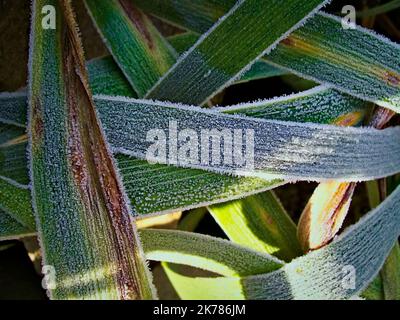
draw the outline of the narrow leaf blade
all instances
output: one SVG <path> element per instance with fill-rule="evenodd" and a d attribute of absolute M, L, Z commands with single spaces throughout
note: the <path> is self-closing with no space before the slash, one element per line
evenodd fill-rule
<path fill-rule="evenodd" d="M 323 84 L 328 84 L 341 91 L 390 109 L 398 113 L 400 105 L 400 67 L 398 57 L 400 53 L 400 45 L 359 26 L 354 29 L 343 29 L 340 18 L 319 11 L 314 17 L 310 18 L 304 26 L 295 31 L 269 54 L 262 58 L 277 67 Z M 201 34 L 210 28 L 216 20 L 227 13 L 236 0 L 208 0 L 194 1 L 184 0 L 180 2 L 179 7 L 184 12 L 192 11 L 191 20 L 187 21 L 171 0 L 134 0 L 137 5 L 144 10 L 161 18 L 174 23 L 179 26 Z"/>
<path fill-rule="evenodd" d="M 400 166 L 398 155 L 400 145 L 397 137 L 400 133 L 397 127 L 380 130 L 369 128 L 354 128 L 304 123 L 283 122 L 223 114 L 208 110 L 169 103 L 101 96 L 96 99 L 102 122 L 107 132 L 108 138 L 113 147 L 113 151 L 160 163 L 207 170 L 219 173 L 224 173 L 268 179 L 280 179 L 324 181 L 334 179 L 347 182 L 368 180 L 398 173 Z M 201 137 L 202 133 L 217 130 L 221 132 L 231 131 L 237 128 L 245 128 L 245 132 L 252 132 L 254 136 L 254 144 L 249 143 L 248 146 L 254 146 L 254 150 L 246 151 L 246 159 L 252 159 L 248 152 L 254 151 L 254 164 L 247 167 L 246 164 L 237 165 L 223 160 L 218 162 L 204 161 L 198 157 L 190 158 L 184 157 L 179 159 L 162 151 L 158 157 L 151 152 L 152 141 L 147 136 L 149 132 L 164 134 L 160 144 L 166 144 L 166 135 L 175 130 L 178 133 L 190 127 L 192 137 Z M 195 148 L 204 144 L 194 144 Z"/>
<path fill-rule="evenodd" d="M 55 30 L 41 28 L 41 10 L 49 1 L 35 0 L 33 6 L 30 63 L 29 96 L 30 116 L 29 120 L 30 140 L 30 163 L 34 204 L 44 263 L 53 267 L 55 271 L 55 287 L 49 288 L 51 297 L 59 299 L 85 298 L 130 299 L 143 299 L 153 297 L 152 286 L 146 264 L 142 254 L 139 241 L 129 217 L 129 205 L 114 167 L 113 161 L 96 117 L 94 106 L 88 86 L 80 42 L 69 1 L 51 1 L 57 13 L 57 25 Z"/>
<path fill-rule="evenodd" d="M 301 254 L 300 246 L 297 240 L 296 233 L 296 226 L 272 191 L 251 196 L 243 199 L 221 204 L 214 205 L 209 207 L 209 211 L 231 241 L 261 252 L 265 252 L 276 256 L 285 261 L 289 261 Z"/>
<path fill-rule="evenodd" d="M 329 1 L 315 0 L 304 2 L 296 0 L 286 1 L 283 7 L 280 1 L 240 0 L 233 6 L 225 16 L 221 19 L 205 34 L 199 40 L 193 47 L 180 58 L 177 62 L 158 82 L 147 94 L 146 98 L 201 105 L 237 78 L 245 71 L 260 57 L 271 50 L 279 41 L 283 39 L 292 31 L 297 28 L 310 16 Z"/>
<path fill-rule="evenodd" d="M 280 180 L 267 180 L 256 178 L 237 177 L 229 175 L 223 175 L 196 169 L 184 169 L 172 166 L 149 164 L 147 161 L 129 157 L 125 155 L 117 154 L 116 158 L 129 197 L 135 210 L 142 215 L 149 214 L 174 212 L 178 210 L 192 208 L 242 198 L 249 195 L 271 189 L 285 182 Z M 235 114 L 257 118 L 304 122 L 329 123 L 351 118 L 353 124 L 357 124 L 363 117 L 367 109 L 362 101 L 322 86 L 304 92 L 275 99 L 259 101 L 258 102 L 222 108 L 215 108 L 215 110 L 224 113 Z M 25 103 L 21 100 L 22 106 L 15 103 L 11 99 L 11 104 L 17 110 L 24 109 Z M 3 101 L 0 94 L 0 103 L 11 110 L 9 99 Z"/>
<path fill-rule="evenodd" d="M 177 55 L 175 51 L 159 33 L 147 16 L 134 6 L 130 0 L 85 0 L 88 9 L 98 29 L 115 60 L 138 95 L 139 97 L 143 97 L 147 92 L 157 81 L 175 62 Z"/>
<path fill-rule="evenodd" d="M 257 252 L 235 244 L 228 241 L 212 237 L 189 232 L 170 230 L 142 229 L 139 234 L 143 240 L 144 250 L 148 259 L 152 260 L 183 264 L 220 274 L 227 276 L 242 276 L 268 272 L 275 270 L 282 266 L 282 262 L 271 256 Z"/>

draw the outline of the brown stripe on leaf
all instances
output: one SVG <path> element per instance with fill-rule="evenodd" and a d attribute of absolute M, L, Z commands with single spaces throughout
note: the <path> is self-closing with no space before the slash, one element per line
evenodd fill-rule
<path fill-rule="evenodd" d="M 384 71 L 383 77 L 384 81 L 388 83 L 388 84 L 396 87 L 400 86 L 400 75 L 397 74 L 391 71 L 386 71 L 385 73 Z"/>
<path fill-rule="evenodd" d="M 295 43 L 294 39 L 290 36 L 286 38 L 281 41 L 281 45 L 282 44 L 286 46 L 294 46 L 295 44 Z"/>
<path fill-rule="evenodd" d="M 35 97 L 31 103 L 32 107 L 31 116 L 31 128 L 34 132 L 34 134 L 32 134 L 32 138 L 34 139 L 33 143 L 35 143 L 41 140 L 43 136 L 43 130 L 44 128 L 42 116 L 42 109 L 40 101 L 38 97 Z"/>
<path fill-rule="evenodd" d="M 102 152 L 106 146 L 101 138 L 98 126 L 91 110 L 93 106 L 83 84 L 80 79 L 79 75 L 75 73 L 76 59 L 73 48 L 69 47 L 71 33 L 68 31 L 63 52 L 63 59 L 65 71 L 66 96 L 69 109 L 69 120 L 70 138 L 69 143 L 71 168 L 77 185 L 80 189 L 86 211 L 88 222 L 93 224 L 89 229 L 94 230 L 98 229 L 98 224 L 102 219 L 106 218 L 107 227 L 112 229 L 110 233 L 105 235 L 115 242 L 113 246 L 115 257 L 110 257 L 112 263 L 116 263 L 114 270 L 120 293 L 122 299 L 140 298 L 135 294 L 139 291 L 138 284 L 130 280 L 130 266 L 126 256 L 130 250 L 125 248 L 124 237 L 118 234 L 129 225 L 127 219 L 122 219 L 123 215 L 129 215 L 128 209 L 123 212 L 123 205 L 120 198 L 110 197 L 110 194 L 120 193 L 118 184 L 107 182 L 116 178 L 109 179 L 109 175 L 114 173 L 108 166 L 109 162 L 106 152 Z M 128 232 L 127 237 L 134 239 Z"/>
<path fill-rule="evenodd" d="M 98 246 L 98 241 L 108 241 L 106 251 L 108 256 L 103 263 L 112 263 L 114 274 L 121 299 L 139 299 L 152 298 L 151 285 L 147 278 L 145 261 L 140 255 L 140 245 L 138 239 L 135 235 L 130 216 L 130 209 L 117 175 L 111 155 L 108 150 L 95 112 L 95 108 L 89 88 L 82 50 L 71 7 L 68 0 L 61 0 L 66 22 L 66 29 L 63 34 L 63 61 L 65 86 L 67 101 L 69 128 L 69 159 L 75 183 L 79 187 L 81 199 L 85 212 L 84 223 L 89 232 L 90 240 Z"/>
<path fill-rule="evenodd" d="M 124 11 L 136 28 L 144 38 L 146 41 L 150 49 L 154 49 L 154 44 L 146 23 L 146 19 L 148 19 L 142 12 L 133 5 L 132 1 L 128 0 L 119 0 L 120 5 L 121 5 L 124 10 Z"/>

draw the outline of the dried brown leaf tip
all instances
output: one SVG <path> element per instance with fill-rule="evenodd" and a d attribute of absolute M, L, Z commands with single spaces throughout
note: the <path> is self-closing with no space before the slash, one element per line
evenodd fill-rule
<path fill-rule="evenodd" d="M 392 71 L 387 71 L 385 72 L 384 73 L 384 80 L 389 84 L 395 87 L 399 87 L 400 85 L 400 75 Z"/>
<path fill-rule="evenodd" d="M 330 242 L 340 229 L 347 214 L 349 208 L 356 184 L 350 183 L 329 182 L 320 184 L 310 199 L 302 214 L 298 224 L 298 237 L 304 251 L 317 249 Z"/>

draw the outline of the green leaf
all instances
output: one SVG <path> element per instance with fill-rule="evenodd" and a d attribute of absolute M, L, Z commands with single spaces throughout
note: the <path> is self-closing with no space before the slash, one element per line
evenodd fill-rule
<path fill-rule="evenodd" d="M 142 229 L 140 233 L 146 257 L 150 260 L 169 262 L 183 264 L 213 272 L 226 276 L 242 276 L 258 274 L 269 272 L 277 269 L 282 266 L 282 262 L 271 256 L 254 251 L 225 240 L 189 232 L 170 230 Z"/>
<path fill-rule="evenodd" d="M 185 267 L 184 270 L 181 265 L 177 265 L 162 263 L 162 265 L 169 279 L 173 284 L 175 289 L 182 300 L 246 300 L 246 295 L 241 284 L 242 278 L 236 277 L 209 277 L 209 273 L 198 275 L 192 271 L 189 275 Z"/>
<path fill-rule="evenodd" d="M 302 77 L 324 84 L 328 84 L 341 91 L 390 109 L 399 112 L 400 102 L 400 66 L 397 58 L 400 54 L 400 46 L 379 35 L 359 26 L 355 29 L 343 29 L 340 18 L 324 13 L 318 13 L 302 27 L 295 31 L 286 39 L 279 44 L 271 53 L 264 57 L 267 61 L 278 68 L 285 69 Z M 161 18 L 198 33 L 202 33 L 208 30 L 218 18 L 227 12 L 236 1 L 232 0 L 199 0 L 195 1 L 181 0 L 178 7 L 170 0 L 134 0 L 135 4 L 144 10 Z M 190 12 L 191 19 L 187 19 L 182 13 Z"/>
<path fill-rule="evenodd" d="M 29 96 L 30 170 L 32 177 L 32 194 L 44 264 L 53 267 L 55 272 L 55 286 L 48 289 L 50 296 L 56 299 L 146 299 L 153 297 L 153 289 L 145 260 L 130 217 L 131 210 L 97 119 L 88 84 L 80 40 L 69 0 L 58 1 L 36 0 L 32 6 L 33 11 L 29 71 Z M 55 30 L 42 28 L 42 7 L 50 4 L 56 8 L 57 24 Z"/>
<path fill-rule="evenodd" d="M 93 94 L 100 94 L 115 95 L 131 97 L 137 98 L 137 95 L 111 56 L 106 56 L 107 57 L 93 59 L 87 62 L 86 65 L 88 69 L 90 84 Z"/>
<path fill-rule="evenodd" d="M 360 296 L 368 300 L 384 300 L 383 286 L 382 281 L 380 274 L 378 274 L 363 292 L 362 292 Z"/>
<path fill-rule="evenodd" d="M 362 18 L 364 18 L 382 14 L 389 12 L 396 9 L 400 7 L 400 0 L 392 0 L 392 1 L 367 9 L 362 10 L 361 12 L 357 12 L 357 17 Z"/>
<path fill-rule="evenodd" d="M 396 242 L 391 252 L 386 260 L 381 272 L 383 287 L 383 289 L 385 300 L 400 300 L 400 247 L 398 242 Z"/>
<path fill-rule="evenodd" d="M 240 198 L 276 187 L 284 182 L 280 180 L 269 181 L 256 178 L 237 177 L 229 175 L 223 175 L 197 169 L 184 169 L 176 167 L 158 164 L 150 164 L 146 161 L 118 154 L 116 156 L 125 186 L 133 207 L 138 214 L 166 213 Z M 223 108 L 215 108 L 216 111 L 232 114 L 240 114 L 258 118 L 305 122 L 334 123 L 348 117 L 353 118 L 353 124 L 358 123 L 362 118 L 366 110 L 362 101 L 340 93 L 331 89 L 321 86 L 308 91 L 275 99 L 259 101 L 258 102 Z M 24 109 L 25 99 L 19 100 L 20 104 L 14 103 L 9 94 L 5 95 L 0 94 L 1 107 L 0 112 L 1 119 L 3 110 L 9 109 L 8 114 L 15 108 L 15 113 L 20 113 L 20 109 Z M 12 115 L 18 121 L 22 123 L 26 121 Z M 11 117 L 5 113 L 3 117 Z M 101 113 L 101 109 L 97 110 Z"/>
<path fill-rule="evenodd" d="M 340 18 L 320 12 L 302 28 L 295 32 L 279 46 L 268 56 L 268 60 L 297 74 L 320 83 L 328 84 L 341 91 L 390 109 L 396 112 L 400 111 L 400 64 L 397 58 L 400 54 L 400 46 L 363 28 L 343 30 Z"/>
<path fill-rule="evenodd" d="M 199 38 L 199 34 L 192 32 L 186 32 L 182 33 L 179 33 L 175 35 L 170 36 L 167 38 L 168 42 L 172 45 L 179 54 L 180 55 L 184 54 L 187 50 L 188 50 L 196 43 Z"/>
<path fill-rule="evenodd" d="M 265 252 L 276 256 L 285 261 L 289 261 L 301 254 L 300 246 L 297 240 L 296 231 L 296 226 L 291 219 L 273 192 L 265 192 L 242 199 L 221 204 L 214 205 L 209 207 L 209 211 L 231 241 L 250 248 L 259 252 Z"/>
<path fill-rule="evenodd" d="M 215 111 L 169 103 L 111 97 L 99 96 L 96 101 L 102 122 L 113 151 L 160 163 L 207 170 L 214 172 L 262 178 L 269 180 L 274 179 L 305 180 L 322 181 L 333 179 L 351 182 L 356 181 L 369 180 L 394 174 L 400 170 L 400 160 L 398 156 L 400 128 L 389 128 L 382 130 L 370 128 L 355 128 L 303 123 L 286 122 L 253 118 L 219 113 Z M 190 136 L 199 139 L 203 133 L 211 130 L 228 131 L 238 128 L 245 128 L 246 132 L 254 133 L 254 144 L 250 143 L 248 145 L 254 146 L 254 163 L 248 166 L 230 163 L 225 159 L 219 161 L 204 161 L 195 156 L 193 159 L 185 156 L 178 161 L 171 153 L 169 158 L 167 154 L 159 156 L 148 151 L 155 142 L 149 141 L 147 135 L 150 131 L 164 134 L 154 148 L 167 143 L 166 135 L 175 130 L 178 131 L 190 128 Z M 195 143 L 193 148 L 199 148 L 200 144 Z M 248 159 L 253 158 L 247 153 Z"/>
<path fill-rule="evenodd" d="M 180 283 L 177 287 L 182 288 L 186 285 L 195 290 L 180 290 L 179 295 L 185 299 L 309 299 L 348 299 L 358 295 L 372 280 L 378 273 L 399 235 L 400 225 L 399 205 L 400 201 L 400 187 L 376 209 L 372 211 L 328 245 L 296 259 L 276 271 L 260 275 L 241 277 L 190 277 L 171 268 L 166 269 L 167 275 Z M 351 276 L 355 276 L 353 283 Z"/>
<path fill-rule="evenodd" d="M 23 225 L 31 229 L 35 230 L 35 221 L 32 209 L 31 202 L 31 197 L 30 192 L 27 186 L 20 185 L 11 180 L 0 177 L 0 208 L 5 212 L 18 221 Z"/>
<path fill-rule="evenodd" d="M 349 123 L 349 125 L 355 126 L 361 123 L 368 109 L 365 102 L 324 86 L 318 86 L 311 89 L 299 93 L 266 100 L 257 101 L 252 103 L 243 103 L 238 105 L 221 108 L 217 108 L 217 110 L 227 114 L 236 114 L 255 118 L 298 122 L 307 123 L 333 124 L 342 125 Z"/>
<path fill-rule="evenodd" d="M 238 78 L 235 83 L 241 83 L 259 79 L 273 77 L 288 74 L 288 72 L 284 70 L 275 67 L 269 64 L 264 60 L 261 59 L 253 64 L 248 71 L 245 71 L 243 75 Z M 167 38 L 171 45 L 177 50 L 179 54 L 184 54 L 191 46 L 195 44 L 198 39 L 198 34 L 190 32 L 186 32 L 186 33 L 175 35 Z"/>
<path fill-rule="evenodd" d="M 2 210 L 0 208 L 0 241 L 10 240 L 14 239 L 18 239 L 22 237 L 30 236 L 35 234 L 35 229 L 30 229 L 24 226 L 20 223 L 14 219 L 8 214 Z"/>
<path fill-rule="evenodd" d="M 239 77 L 234 84 L 242 83 L 256 80 L 285 75 L 289 73 L 288 72 L 284 70 L 280 69 L 268 64 L 263 61 L 259 60 L 260 61 L 257 61 L 252 65 L 248 71 L 244 72 L 244 74 Z"/>
<path fill-rule="evenodd" d="M 0 93 L 0 100 L 1 104 L 0 113 L 1 111 L 0 117 L 0 121 L 6 124 L 10 124 L 24 128 L 26 125 L 26 115 L 27 111 L 26 104 L 27 96 L 25 90 L 13 93 L 4 92 Z"/>
<path fill-rule="evenodd" d="M 207 209 L 204 207 L 200 207 L 202 208 L 199 208 L 188 211 L 186 215 L 180 220 L 178 225 L 179 229 L 179 230 L 188 231 L 194 231 L 205 216 L 207 213 Z"/>
<path fill-rule="evenodd" d="M 201 34 L 207 32 L 216 21 L 225 14 L 236 4 L 237 0 L 180 0 L 178 4 L 173 0 L 132 0 L 133 3 L 144 11 L 156 16 L 176 26 L 185 28 Z"/>
<path fill-rule="evenodd" d="M 369 181 L 365 183 L 365 184 L 367 191 L 369 203 L 370 208 L 375 208 L 380 204 L 381 200 L 381 196 L 379 190 L 379 185 L 378 180 L 372 180 L 374 181 Z"/>
<path fill-rule="evenodd" d="M 298 27 L 328 1 L 312 0 L 305 2 L 297 0 L 288 0 L 283 7 L 280 1 L 274 0 L 239 0 L 207 33 L 203 35 L 191 49 L 178 59 L 177 63 L 155 84 L 146 95 L 145 98 L 171 101 L 197 105 L 201 105 L 236 79 L 252 65 L 258 58 L 267 53 L 281 40 Z"/>
<path fill-rule="evenodd" d="M 374 280 L 373 282 L 363 294 L 365 296 L 370 299 L 375 299 L 378 295 L 383 300 L 400 300 L 400 250 L 399 243 L 396 241 L 379 274 Z M 374 181 L 366 184 L 367 188 L 370 205 L 371 209 L 377 207 L 385 197 L 385 192 L 391 192 L 390 188 L 386 188 L 386 184 L 380 185 L 379 181 Z"/>
<path fill-rule="evenodd" d="M 135 8 L 130 0 L 85 0 L 86 5 L 91 16 L 112 55 L 139 97 L 143 97 L 147 92 L 170 67 L 175 63 L 177 56 L 175 51 L 159 33 L 153 25 L 148 17 L 143 14 L 139 9 Z"/>
<path fill-rule="evenodd" d="M 186 210 L 232 199 L 241 198 L 248 195 L 270 189 L 282 184 L 283 182 L 279 180 L 266 180 L 255 178 L 236 177 L 229 175 L 223 175 L 198 169 L 182 168 L 159 164 L 149 164 L 146 160 L 142 160 L 119 154 L 116 156 L 124 184 L 125 188 L 134 208 L 140 215 L 151 214 L 163 214 L 171 212 Z"/>
<path fill-rule="evenodd" d="M 29 184 L 28 170 L 26 160 L 26 148 L 27 136 L 25 132 L 25 128 L 18 127 L 14 125 L 9 125 L 0 123 L 0 176 L 5 177 L 14 181 L 18 184 L 25 185 Z"/>

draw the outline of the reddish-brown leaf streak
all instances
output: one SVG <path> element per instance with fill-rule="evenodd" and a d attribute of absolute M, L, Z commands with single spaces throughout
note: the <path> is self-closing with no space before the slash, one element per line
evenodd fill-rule
<path fill-rule="evenodd" d="M 70 108 L 69 112 L 71 121 L 69 123 L 69 155 L 71 166 L 74 176 L 74 178 L 80 188 L 83 189 L 87 188 L 88 182 L 87 169 L 81 144 L 80 142 L 81 140 L 79 127 L 77 121 L 77 117 L 76 102 L 71 99 L 68 104 Z"/>
<path fill-rule="evenodd" d="M 266 223 L 269 225 L 273 225 L 274 223 L 274 219 L 268 214 L 266 214 L 265 219 Z"/>
<path fill-rule="evenodd" d="M 99 228 L 101 223 L 100 218 L 104 219 L 104 215 L 101 211 L 106 210 L 108 219 L 105 223 L 111 225 L 112 231 L 108 236 L 114 245 L 110 244 L 114 248 L 110 262 L 116 263 L 115 270 L 115 278 L 118 283 L 118 287 L 121 299 L 127 299 L 142 298 L 141 285 L 135 280 L 141 278 L 135 273 L 138 267 L 132 257 L 132 252 L 136 251 L 135 247 L 137 240 L 134 235 L 129 215 L 129 207 L 125 199 L 109 154 L 99 126 L 90 92 L 87 86 L 83 61 L 79 49 L 78 36 L 71 21 L 67 15 L 67 22 L 66 29 L 63 34 L 63 52 L 64 76 L 69 117 L 69 159 L 76 184 L 80 189 L 82 199 L 85 203 L 89 213 L 94 215 L 93 220 L 89 219 L 89 228 Z"/>
<path fill-rule="evenodd" d="M 35 140 L 39 140 L 42 138 L 43 134 L 43 127 L 44 129 L 43 123 L 41 105 L 39 100 L 36 96 L 32 102 L 32 112 L 31 116 L 32 124 L 32 130 L 35 132 L 32 132 L 32 136 Z"/>
<path fill-rule="evenodd" d="M 281 41 L 281 45 L 282 44 L 286 46 L 294 46 L 295 44 L 295 42 L 290 36 L 286 38 Z"/>
<path fill-rule="evenodd" d="M 388 83 L 394 86 L 399 86 L 400 84 L 400 76 L 391 71 L 386 71 L 384 74 L 384 80 Z"/>
<path fill-rule="evenodd" d="M 119 0 L 119 2 L 126 14 L 135 26 L 138 31 L 142 34 L 146 41 L 150 49 L 154 49 L 154 44 L 150 33 L 146 26 L 145 19 L 146 19 L 145 15 L 134 6 L 131 1 L 127 0 Z"/>

